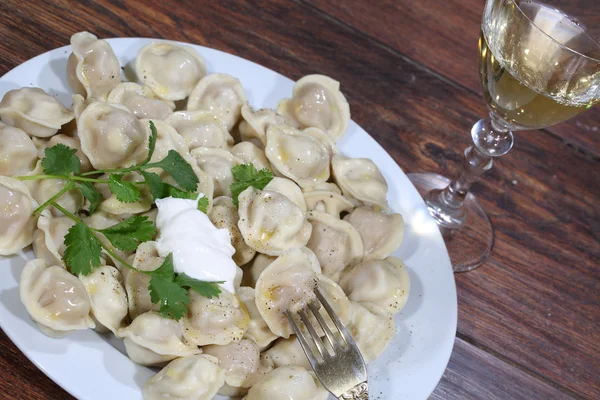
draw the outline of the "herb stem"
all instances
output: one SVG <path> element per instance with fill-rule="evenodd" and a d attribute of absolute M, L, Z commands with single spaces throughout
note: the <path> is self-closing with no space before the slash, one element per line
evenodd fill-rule
<path fill-rule="evenodd" d="M 72 189 L 72 183 L 68 181 L 64 188 L 55 194 L 49 199 L 33 211 L 34 216 L 39 214 L 40 213 L 51 204 L 58 200 L 61 196 L 67 192 Z"/>
<path fill-rule="evenodd" d="M 59 180 L 76 181 L 80 181 L 96 183 L 109 183 L 109 180 L 103 180 L 91 178 L 88 178 L 80 176 L 58 175 L 34 175 L 30 176 L 19 176 L 14 178 L 25 181 L 30 180 L 39 180 L 52 179 Z"/>
<path fill-rule="evenodd" d="M 143 271 L 136 268 L 131 265 L 125 261 L 119 256 L 110 248 L 102 242 L 103 241 L 98 240 L 102 248 L 115 260 L 123 266 L 129 269 L 137 272 L 140 273 L 148 274 L 148 271 Z M 96 237 L 98 239 L 96 235 L 93 232 L 92 235 Z"/>
<path fill-rule="evenodd" d="M 71 176 L 67 178 L 72 180 L 79 181 L 96 183 L 104 183 L 108 184 L 109 182 L 109 180 L 104 180 L 91 178 L 87 178 L 79 176 Z"/>
<path fill-rule="evenodd" d="M 80 174 L 80 176 L 88 176 L 98 174 L 104 174 L 117 173 L 124 174 L 136 171 L 139 169 L 140 165 L 135 165 L 130 167 L 124 168 L 109 169 L 101 170 L 96 170 Z"/>
<path fill-rule="evenodd" d="M 64 179 L 68 178 L 64 176 L 52 175 L 33 175 L 29 176 L 18 176 L 14 178 L 16 179 L 25 181 L 28 180 L 32 180 L 53 179 Z"/>
<path fill-rule="evenodd" d="M 76 223 L 78 223 L 82 222 L 82 220 L 64 208 L 54 201 L 53 203 L 52 201 L 52 205 L 60 211 L 66 216 L 72 220 Z"/>

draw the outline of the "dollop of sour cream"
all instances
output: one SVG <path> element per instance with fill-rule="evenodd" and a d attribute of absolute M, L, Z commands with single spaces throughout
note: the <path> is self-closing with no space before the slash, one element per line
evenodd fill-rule
<path fill-rule="evenodd" d="M 218 229 L 212 224 L 207 215 L 197 209 L 198 201 L 169 197 L 156 201 L 158 212 L 156 222 L 158 230 L 157 249 L 160 256 L 165 257 L 172 252 L 175 273 L 183 273 L 198 280 L 209 281 L 224 281 L 222 287 L 230 292 L 235 293 L 233 282 L 238 268 L 232 258 L 235 250 L 231 243 L 230 232 L 226 229 Z"/>

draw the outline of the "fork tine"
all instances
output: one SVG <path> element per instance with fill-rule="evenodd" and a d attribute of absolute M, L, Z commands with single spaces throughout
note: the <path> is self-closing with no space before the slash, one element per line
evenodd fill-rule
<path fill-rule="evenodd" d="M 285 314 L 293 329 L 313 369 L 315 369 L 317 364 L 318 364 L 316 358 L 311 349 L 303 333 L 300 329 L 296 322 L 293 318 L 289 310 L 286 310 Z"/>
<path fill-rule="evenodd" d="M 324 332 L 329 342 L 334 353 L 341 349 L 340 343 L 335 339 L 334 335 L 330 329 L 328 325 L 314 303 L 309 303 L 309 307 L 317 320 L 320 326 Z"/>
<path fill-rule="evenodd" d="M 325 298 L 318 287 L 317 287 L 315 291 L 317 297 L 338 329 L 340 334 L 346 343 L 350 345 L 354 343 L 354 342 L 350 335 L 340 320 L 331 306 Z"/>
<path fill-rule="evenodd" d="M 304 309 L 299 310 L 299 314 L 302 320 L 309 332 L 321 357 L 324 361 L 331 357 L 322 340 L 316 331 Z"/>

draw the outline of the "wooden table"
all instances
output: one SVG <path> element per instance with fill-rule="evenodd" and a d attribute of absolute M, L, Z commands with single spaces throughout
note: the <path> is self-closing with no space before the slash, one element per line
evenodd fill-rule
<path fill-rule="evenodd" d="M 469 129 L 486 112 L 477 81 L 477 39 L 484 0 L 274 1 L 270 2 L 130 1 L 47 1 L 3 0 L 0 4 L 0 74 L 45 51 L 68 44 L 71 33 L 86 29 L 101 37 L 134 36 L 165 38 L 200 44 L 242 56 L 295 79 L 310 73 L 322 73 L 338 79 L 351 105 L 352 118 L 380 142 L 406 172 L 433 171 L 452 176 L 458 169 L 463 149 L 470 144 Z M 496 226 L 496 248 L 486 265 L 472 272 L 456 275 L 459 300 L 459 324 L 453 355 L 432 399 L 600 399 L 600 162 L 600 106 L 572 121 L 544 130 L 517 133 L 515 147 L 473 188 Z M 48 379 L 2 333 L 0 363 L 0 399 L 69 399 L 69 395 Z M 600 17 L 600 1 L 579 0 L 584 9 Z"/>

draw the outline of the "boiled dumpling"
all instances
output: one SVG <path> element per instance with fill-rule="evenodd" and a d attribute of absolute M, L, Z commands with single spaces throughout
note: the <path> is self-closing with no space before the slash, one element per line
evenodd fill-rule
<path fill-rule="evenodd" d="M 240 123 L 238 128 L 242 142 L 251 142 L 261 149 L 265 147 L 266 143 L 266 132 L 269 127 L 273 125 L 288 125 L 295 128 L 300 127 L 297 123 L 284 117 L 276 112 L 275 110 L 265 108 L 255 111 L 246 103 L 241 110 L 241 114 L 243 119 Z"/>
<path fill-rule="evenodd" d="M 90 299 L 92 314 L 96 322 L 96 330 L 100 332 L 110 331 L 116 335 L 128 313 L 128 305 L 126 293 L 122 283 L 122 277 L 119 271 L 114 267 L 105 265 L 93 269 L 87 276 L 81 275 L 78 277 L 83 283 L 88 293 Z"/>
<path fill-rule="evenodd" d="M 187 104 L 187 110 L 203 110 L 212 111 L 225 125 L 228 131 L 231 131 L 240 118 L 242 106 L 247 103 L 246 97 L 243 89 L 238 79 L 226 74 L 218 73 L 206 76 L 200 81 L 190 94 Z"/>
<path fill-rule="evenodd" d="M 214 182 L 214 196 L 231 196 L 231 192 L 230 187 L 233 181 L 232 167 L 243 163 L 241 160 L 234 156 L 226 149 L 200 147 L 193 150 L 191 154 L 196 160 L 198 166 L 205 172 L 213 178 Z"/>
<path fill-rule="evenodd" d="M 154 152 L 150 161 L 151 162 L 157 162 L 165 158 L 168 154 L 170 150 L 174 150 L 180 154 L 183 158 L 190 157 L 189 149 L 183 137 L 178 133 L 176 129 L 166 122 L 157 120 L 158 121 L 152 121 L 157 132 L 157 138 Z M 146 135 L 151 136 L 150 119 L 141 119 L 142 126 L 146 129 Z"/>
<path fill-rule="evenodd" d="M 125 288 L 127 293 L 129 313 L 132 319 L 151 310 L 158 311 L 161 306 L 152 302 L 149 289 L 149 285 L 151 277 L 145 274 L 133 270 L 126 272 L 125 279 Z M 132 266 L 137 269 L 144 271 L 153 271 L 159 268 L 165 260 L 159 256 L 156 246 L 156 242 L 144 242 L 139 245 L 136 251 Z"/>
<path fill-rule="evenodd" d="M 24 174 L 34 169 L 38 157 L 36 146 L 32 140 L 23 130 L 0 123 L 0 175 L 7 176 L 16 176 Z"/>
<path fill-rule="evenodd" d="M 362 239 L 364 246 L 364 259 L 383 259 L 398 249 L 403 240 L 404 230 L 404 221 L 401 215 L 394 213 L 390 214 L 379 212 L 367 207 L 358 207 L 343 219 L 350 223 L 359 233 Z"/>
<path fill-rule="evenodd" d="M 303 213 L 306 213 L 307 207 L 303 194 L 299 186 L 291 180 L 286 178 L 274 177 L 264 188 L 264 190 L 279 193 L 287 197 L 291 201 L 298 206 Z"/>
<path fill-rule="evenodd" d="M 75 224 L 70 218 L 65 216 L 59 217 L 54 217 L 48 209 L 44 209 L 39 218 L 37 224 L 38 229 L 33 233 L 33 248 L 36 258 L 41 258 L 49 265 L 58 265 L 65 266 L 62 257 L 66 248 L 64 242 L 64 238 L 70 228 Z"/>
<path fill-rule="evenodd" d="M 410 286 L 410 280 L 407 270 L 402 261 L 395 257 L 389 257 L 384 260 L 377 260 L 365 261 L 344 273 L 340 282 L 340 285 L 348 295 L 350 300 L 363 304 L 370 303 L 375 305 L 389 313 L 393 314 L 399 312 L 405 305 L 408 298 Z"/>
<path fill-rule="evenodd" d="M 244 240 L 238 226 L 239 217 L 237 208 L 235 207 L 231 198 L 223 196 L 214 199 L 213 206 L 208 215 L 210 220 L 215 227 L 228 230 L 230 234 L 232 243 L 235 249 L 233 257 L 234 262 L 239 266 L 243 265 L 252 260 L 256 253 L 256 251 L 247 245 Z"/>
<path fill-rule="evenodd" d="M 261 315 L 260 314 L 256 305 L 255 296 L 255 292 L 254 288 L 242 286 L 237 291 L 238 296 L 245 306 L 248 312 L 250 319 L 248 328 L 243 337 L 251 340 L 258 345 L 261 350 L 265 348 L 278 337 L 271 332 L 271 331 Z"/>
<path fill-rule="evenodd" d="M 347 324 L 351 321 L 352 313 L 350 301 L 341 286 L 331 279 L 323 275 L 318 275 L 319 289 L 327 301 L 343 324 Z M 336 329 L 334 324 L 324 308 L 320 308 L 320 313 L 333 331 Z M 317 326 L 316 321 L 313 325 Z M 320 332 L 320 327 L 317 328 Z"/>
<path fill-rule="evenodd" d="M 32 243 L 36 220 L 32 215 L 33 211 L 38 205 L 32 196 L 27 186 L 22 181 L 0 175 L 0 255 L 7 256 L 15 253 Z"/>
<path fill-rule="evenodd" d="M 215 357 L 203 355 L 194 355 L 180 358 L 171 362 L 157 374 L 146 382 L 143 388 L 143 394 L 144 400 L 209 400 L 213 399 L 217 392 L 223 385 L 225 376 L 224 372 L 218 365 L 218 361 Z"/>
<path fill-rule="evenodd" d="M 21 129 L 31 136 L 42 137 L 49 137 L 55 134 L 62 126 L 74 119 L 74 114 L 68 110 L 54 97 L 50 95 L 40 88 L 28 87 L 8 91 L 4 96 L 0 102 L 0 117 L 5 124 Z"/>
<path fill-rule="evenodd" d="M 200 346 L 212 344 L 225 345 L 242 338 L 248 327 L 249 321 L 249 316 L 243 305 L 237 296 L 224 289 L 217 298 L 207 298 L 200 295 L 194 291 L 189 290 L 190 303 L 188 306 L 188 315 L 182 320 L 185 328 L 184 335 L 187 342 Z"/>
<path fill-rule="evenodd" d="M 265 155 L 264 151 L 251 142 L 241 142 L 230 148 L 232 154 L 242 160 L 244 164 L 252 164 L 257 170 L 266 169 L 271 169 L 271 165 Z"/>
<path fill-rule="evenodd" d="M 176 358 L 188 356 L 199 353 L 200 349 L 196 346 L 189 344 L 183 342 L 183 333 L 184 329 L 181 322 L 162 316 L 158 312 L 149 311 L 135 318 L 129 327 L 118 329 L 117 336 L 123 338 L 129 358 L 134 362 L 141 365 L 157 365 Z"/>
<path fill-rule="evenodd" d="M 342 212 L 349 212 L 354 208 L 354 204 L 340 193 L 336 192 L 333 188 L 324 187 L 311 191 L 304 191 L 303 195 L 307 206 L 308 210 L 312 211 L 313 210 L 321 212 L 325 212 L 339 218 Z"/>
<path fill-rule="evenodd" d="M 219 361 L 219 365 L 224 372 L 225 376 L 225 386 L 218 390 L 220 394 L 231 396 L 237 396 L 245 394 L 251 386 L 259 380 L 267 373 L 273 369 L 272 363 L 260 355 L 259 347 L 252 341 L 243 339 L 223 346 L 216 345 L 206 346 L 203 349 L 204 354 L 216 357 Z"/>
<path fill-rule="evenodd" d="M 80 32 L 73 35 L 71 39 L 72 53 L 69 58 L 67 68 L 67 76 L 69 84 L 74 92 L 87 98 L 87 99 L 94 98 L 101 100 L 105 100 L 109 92 L 121 82 L 121 74 L 120 64 L 113 50 L 108 42 L 99 39 L 94 35 L 88 32 Z"/>
<path fill-rule="evenodd" d="M 28 187 L 31 194 L 38 204 L 43 204 L 50 199 L 57 193 L 64 189 L 67 181 L 63 179 L 42 179 L 38 180 L 26 180 L 24 184 Z M 72 189 L 61 196 L 56 203 L 71 213 L 75 214 L 81 209 L 84 203 L 84 198 L 80 191 L 76 189 Z M 39 160 L 35 169 L 26 175 L 43 175 L 42 161 Z M 54 216 L 61 216 L 64 214 L 53 206 L 48 207 Z"/>
<path fill-rule="evenodd" d="M 191 47 L 165 42 L 153 42 L 143 47 L 139 52 L 136 59 L 135 68 L 138 79 L 161 98 L 167 100 L 181 100 L 188 97 L 198 82 L 205 76 L 206 70 L 202 57 Z"/>
<path fill-rule="evenodd" d="M 308 241 L 311 234 L 311 225 L 306 220 L 304 214 L 300 208 L 284 195 L 266 190 L 261 191 L 251 186 L 238 196 L 240 219 L 238 225 L 246 243 L 259 252 L 270 255 L 282 255 L 287 249 L 303 247 Z"/>
<path fill-rule="evenodd" d="M 339 88 L 340 83 L 324 75 L 307 75 L 296 82 L 291 99 L 285 99 L 280 102 L 277 109 L 279 113 L 297 122 L 304 128 L 313 127 L 323 130 L 336 142 L 340 139 L 347 129 L 350 119 L 349 105 Z"/>
<path fill-rule="evenodd" d="M 199 193 L 202 193 L 208 200 L 208 205 L 207 212 L 210 212 L 212 208 L 214 195 L 215 186 L 214 179 L 209 174 L 205 172 L 197 165 L 197 160 L 191 155 L 185 158 L 186 162 L 191 166 L 196 176 L 198 177 L 199 181 L 197 189 Z M 169 178 L 173 179 L 170 176 L 165 180 L 169 183 L 173 184 L 175 182 L 169 182 Z"/>
<path fill-rule="evenodd" d="M 336 282 L 339 281 L 342 272 L 348 267 L 360 262 L 363 256 L 363 244 L 360 235 L 352 225 L 347 222 L 329 214 L 317 211 L 310 211 L 308 218 L 313 227 L 311 237 L 307 245 L 316 255 L 319 260 L 324 275 L 332 279 Z"/>
<path fill-rule="evenodd" d="M 234 140 L 228 131 L 225 125 L 213 112 L 205 110 L 190 110 L 188 111 L 177 111 L 167 118 L 166 122 L 172 125 L 180 134 L 185 140 L 190 150 L 201 147 L 220 148 L 227 148 L 233 144 Z"/>
<path fill-rule="evenodd" d="M 311 370 L 312 368 L 305 353 L 300 344 L 296 336 L 293 335 L 286 339 L 281 338 L 276 341 L 273 346 L 264 353 L 273 363 L 276 368 L 287 366 L 296 366 Z"/>
<path fill-rule="evenodd" d="M 175 107 L 174 102 L 160 99 L 151 89 L 133 82 L 124 82 L 116 86 L 108 95 L 107 102 L 112 103 L 121 104 L 125 106 L 138 118 L 146 118 L 158 120 L 164 120 L 172 114 Z"/>
<path fill-rule="evenodd" d="M 254 259 L 249 263 L 243 267 L 244 272 L 243 277 L 242 284 L 249 287 L 254 288 L 259 277 L 266 267 L 272 263 L 277 257 L 264 254 L 258 253 Z"/>
<path fill-rule="evenodd" d="M 304 188 L 310 188 L 327 181 L 330 176 L 330 156 L 333 148 L 328 144 L 328 138 L 323 138 L 324 134 L 316 128 L 301 131 L 292 127 L 283 125 L 273 125 L 266 132 L 267 141 L 265 149 L 265 153 L 270 162 L 277 171 L 286 177 L 291 179 Z"/>
<path fill-rule="evenodd" d="M 386 200 L 388 188 L 386 181 L 376 165 L 372 160 L 364 158 L 350 158 L 339 155 L 334 155 L 332 159 L 331 165 L 334 178 L 346 197 L 357 200 L 367 205 L 371 205 L 382 209 L 387 210 L 388 206 Z"/>
<path fill-rule="evenodd" d="M 83 330 L 96 327 L 90 316 L 91 307 L 89 298 L 85 288 L 79 279 L 59 266 L 48 266 L 43 259 L 35 259 L 27 263 L 22 271 L 19 286 L 21 300 L 33 320 L 42 326 L 49 328 L 51 331 L 66 332 L 76 330 Z"/>
<path fill-rule="evenodd" d="M 314 291 L 318 284 L 321 270 L 316 256 L 307 248 L 289 250 L 268 266 L 260 276 L 256 284 L 256 305 L 261 315 L 271 330 L 275 335 L 287 338 L 294 332 L 285 314 L 288 309 L 292 314 L 303 308 L 310 302 L 315 301 L 316 297 Z"/>
<path fill-rule="evenodd" d="M 327 400 L 329 396 L 329 392 L 322 387 L 315 376 L 304 368 L 292 366 L 276 368 L 267 374 L 249 390 L 248 395 L 243 400 Z"/>
<path fill-rule="evenodd" d="M 352 322 L 346 326 L 348 330 L 358 347 L 366 363 L 368 363 L 374 360 L 382 354 L 393 338 L 395 334 L 395 323 L 392 315 L 382 310 L 371 304 L 362 304 L 355 302 L 351 302 L 352 308 Z"/>
<path fill-rule="evenodd" d="M 81 147 L 95 169 L 106 169 L 126 167 L 142 162 L 146 158 L 148 151 L 147 147 L 148 137 L 146 128 L 138 118 L 127 110 L 124 106 L 99 102 L 94 102 L 87 106 L 78 119 L 78 133 L 81 140 Z"/>

